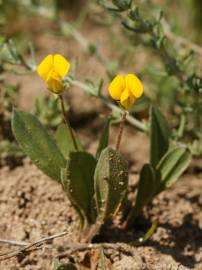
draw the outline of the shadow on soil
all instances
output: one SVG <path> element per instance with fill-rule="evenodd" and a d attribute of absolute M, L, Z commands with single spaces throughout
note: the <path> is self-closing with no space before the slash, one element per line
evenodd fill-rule
<path fill-rule="evenodd" d="M 187 214 L 183 219 L 183 223 L 179 226 L 174 226 L 168 223 L 160 224 L 158 226 L 165 228 L 169 232 L 170 240 L 175 244 L 171 246 L 169 245 L 165 245 L 157 241 L 150 240 L 147 244 L 156 248 L 162 253 L 171 255 L 175 260 L 185 266 L 191 268 L 195 268 L 196 264 L 201 263 L 201 260 L 197 261 L 193 255 L 200 249 L 202 241 L 202 230 L 193 218 L 191 214 Z M 191 255 L 183 255 L 185 249 L 187 254 Z"/>
<path fill-rule="evenodd" d="M 194 218 L 194 214 L 188 214 L 185 215 L 179 227 L 168 222 L 166 223 L 159 222 L 158 228 L 162 228 L 166 229 L 166 241 L 160 239 L 156 240 L 151 239 L 144 245 L 150 246 L 159 251 L 160 253 L 172 256 L 176 262 L 178 262 L 182 265 L 191 269 L 196 269 L 197 265 L 202 262 L 202 260 L 197 260 L 195 256 L 196 253 L 200 254 L 200 249 L 202 245 L 202 230 L 196 219 Z M 138 238 L 143 236 L 150 226 L 150 220 L 140 217 L 135 225 L 134 230 L 126 231 L 113 225 L 109 223 L 101 230 L 101 233 L 95 241 L 101 242 L 105 241 L 110 242 L 128 242 L 133 241 Z M 191 197 L 187 197 L 186 194 L 179 194 L 178 196 L 182 197 L 186 200 L 189 200 L 194 206 L 194 203 L 197 207 L 202 208 L 202 204 L 198 195 Z"/>

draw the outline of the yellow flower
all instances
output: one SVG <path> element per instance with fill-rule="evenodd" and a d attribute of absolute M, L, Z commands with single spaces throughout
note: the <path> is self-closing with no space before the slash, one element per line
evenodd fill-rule
<path fill-rule="evenodd" d="M 59 54 L 54 54 L 56 55 L 49 54 L 51 55 L 46 56 L 44 60 L 38 65 L 37 70 L 39 76 L 43 78 L 46 82 L 49 90 L 54 93 L 56 94 L 60 94 L 63 92 L 64 88 L 63 79 L 67 74 L 69 70 L 70 66 L 70 64 L 63 56 Z"/>
<path fill-rule="evenodd" d="M 133 74 L 129 74 L 125 75 L 117 75 L 112 81 L 109 86 L 109 92 L 111 96 L 114 100 L 119 101 L 123 108 L 127 110 L 129 110 L 132 106 L 138 97 L 139 99 L 143 93 L 143 85 L 141 81 Z"/>

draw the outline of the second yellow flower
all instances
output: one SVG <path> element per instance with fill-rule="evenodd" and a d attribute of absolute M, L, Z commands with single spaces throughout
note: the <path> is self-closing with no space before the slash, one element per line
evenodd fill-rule
<path fill-rule="evenodd" d="M 143 86 L 142 82 L 138 79 L 138 77 L 133 74 L 129 74 L 125 75 L 117 75 L 112 81 L 109 86 L 109 92 L 111 96 L 114 100 L 119 101 L 123 108 L 127 110 L 129 110 L 132 106 L 137 98 L 141 97 L 143 93 Z"/>

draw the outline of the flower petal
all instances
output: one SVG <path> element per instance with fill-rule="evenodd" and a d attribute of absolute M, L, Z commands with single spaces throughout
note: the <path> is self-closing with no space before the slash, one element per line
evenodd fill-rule
<path fill-rule="evenodd" d="M 143 93 L 143 85 L 141 81 L 140 81 L 138 77 L 133 74 L 128 74 L 126 77 L 126 83 L 127 87 L 131 92 L 135 98 L 139 98 Z"/>
<path fill-rule="evenodd" d="M 135 98 L 131 95 L 129 90 L 127 89 L 125 89 L 121 96 L 120 102 L 123 107 L 127 110 L 131 108 L 135 101 Z"/>
<path fill-rule="evenodd" d="M 55 56 L 54 54 L 54 68 L 55 72 L 59 74 L 61 77 L 62 79 L 68 72 L 70 67 L 70 63 L 61 55 L 60 54 L 56 54 Z"/>
<path fill-rule="evenodd" d="M 60 81 L 53 79 L 49 79 L 51 80 L 47 81 L 48 89 L 53 93 L 57 94 L 61 94 L 63 92 L 64 88 L 62 81 Z"/>
<path fill-rule="evenodd" d="M 126 89 L 122 92 L 120 100 L 122 102 L 128 99 L 129 97 L 129 93 L 128 89 Z"/>
<path fill-rule="evenodd" d="M 125 77 L 122 75 L 117 75 L 112 81 L 109 86 L 109 92 L 112 98 L 116 100 L 120 100 L 122 92 L 124 91 L 125 87 Z"/>
<path fill-rule="evenodd" d="M 49 55 L 45 57 L 43 61 L 38 65 L 37 70 L 38 73 L 40 77 L 42 77 L 45 81 L 47 78 L 49 73 L 53 67 L 53 55 L 49 54 Z"/>

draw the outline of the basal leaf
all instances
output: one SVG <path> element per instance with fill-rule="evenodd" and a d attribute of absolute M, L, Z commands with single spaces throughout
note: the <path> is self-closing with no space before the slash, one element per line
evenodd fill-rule
<path fill-rule="evenodd" d="M 178 146 L 166 153 L 157 166 L 157 171 L 159 179 L 159 184 L 158 193 L 165 189 L 166 188 L 171 186 L 180 176 L 186 169 L 190 163 L 191 159 L 191 153 L 189 149 L 187 147 L 183 146 Z"/>
<path fill-rule="evenodd" d="M 96 198 L 98 213 L 106 218 L 113 216 L 116 212 L 119 207 L 125 196 L 127 191 L 128 177 L 128 166 L 127 162 L 121 154 L 117 151 L 107 147 L 102 152 L 100 156 L 96 167 L 95 174 L 95 190 Z"/>
<path fill-rule="evenodd" d="M 74 143 L 72 138 L 71 133 L 69 129 L 66 124 L 62 123 L 63 124 L 60 124 L 56 132 L 56 141 L 59 148 L 61 152 L 66 159 L 68 159 L 70 152 L 81 151 L 83 151 L 83 148 L 78 138 L 77 139 L 75 132 L 74 134 L 78 148 L 79 149 L 75 149 Z"/>
<path fill-rule="evenodd" d="M 49 134 L 39 121 L 35 116 L 27 112 L 25 112 L 15 109 L 12 116 L 12 129 L 17 141 L 23 150 L 31 159 L 35 165 L 51 178 L 60 182 L 61 178 L 60 177 L 60 169 L 66 166 L 66 162 L 52 137 Z"/>
<path fill-rule="evenodd" d="M 88 153 L 84 152 L 71 152 L 69 158 L 67 161 L 66 173 L 62 172 L 62 179 L 63 187 L 73 205 L 80 213 L 85 219 L 89 223 L 95 222 L 95 208 L 96 208 L 94 200 L 94 174 L 96 163 L 96 161 L 92 155 Z"/>
<path fill-rule="evenodd" d="M 142 168 L 140 175 L 138 186 L 137 194 L 135 203 L 134 207 L 129 214 L 129 215 L 126 222 L 126 226 L 129 227 L 133 225 L 134 221 L 137 216 L 141 211 L 144 206 L 151 201 L 155 193 L 156 186 L 156 182 L 154 170 L 150 164 L 145 164 Z"/>
<path fill-rule="evenodd" d="M 108 118 L 105 122 L 104 128 L 99 142 L 98 148 L 96 154 L 96 158 L 98 159 L 103 149 L 104 149 L 108 146 L 109 136 L 110 119 L 111 118 Z"/>
<path fill-rule="evenodd" d="M 160 110 L 155 107 L 151 106 L 150 117 L 150 163 L 154 169 L 162 157 L 167 151 L 169 147 L 169 136 L 170 132 L 168 127 L 167 122 L 163 115 L 161 114 Z"/>
<path fill-rule="evenodd" d="M 143 206 L 147 204 L 152 198 L 155 192 L 155 186 L 156 182 L 155 179 L 155 175 L 152 166 L 149 164 L 145 164 L 142 169 L 140 173 L 140 177 L 139 180 L 137 193 L 134 212 L 136 213 L 135 216 L 142 210 Z"/>

